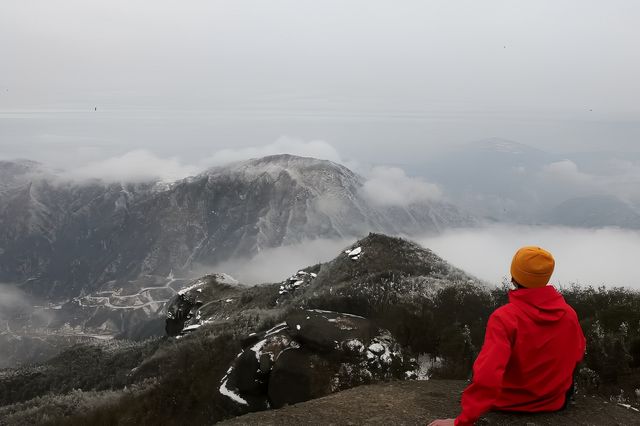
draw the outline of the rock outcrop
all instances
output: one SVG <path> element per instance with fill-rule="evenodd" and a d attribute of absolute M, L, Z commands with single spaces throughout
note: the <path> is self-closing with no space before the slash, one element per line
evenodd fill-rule
<path fill-rule="evenodd" d="M 346 388 L 404 376 L 405 372 L 411 368 L 411 364 L 405 361 L 400 347 L 388 331 L 379 329 L 370 320 L 354 315 L 318 310 L 301 310 L 288 315 L 285 321 L 265 332 L 252 336 L 245 341 L 245 349 L 239 354 L 221 382 L 220 392 L 231 400 L 251 411 L 276 408 L 327 395 Z"/>

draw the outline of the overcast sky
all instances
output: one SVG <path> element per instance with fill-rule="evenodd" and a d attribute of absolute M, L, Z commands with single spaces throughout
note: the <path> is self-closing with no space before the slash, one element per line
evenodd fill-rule
<path fill-rule="evenodd" d="M 608 149 L 640 151 L 640 2 L 632 0 L 440 1 L 324 1 L 96 0 L 0 0 L 0 157 L 27 157 L 61 166 L 88 162 L 143 149 L 163 158 L 178 157 L 187 163 L 225 150 L 273 144 L 284 135 L 305 141 L 322 140 L 338 149 L 342 158 L 373 163 L 415 164 L 449 146 L 496 135 L 555 152 Z"/>

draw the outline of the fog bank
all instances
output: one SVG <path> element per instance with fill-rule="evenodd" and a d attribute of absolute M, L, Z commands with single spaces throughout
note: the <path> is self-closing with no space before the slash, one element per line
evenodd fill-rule
<path fill-rule="evenodd" d="M 450 263 L 481 279 L 497 285 L 510 276 L 509 269 L 512 256 L 519 247 L 526 245 L 537 245 L 549 250 L 556 258 L 556 267 L 552 279 L 553 284 L 564 286 L 573 284 L 614 287 L 619 286 L 640 289 L 640 281 L 636 267 L 638 254 L 640 250 L 640 232 L 613 228 L 587 229 L 563 227 L 495 225 L 482 228 L 449 230 L 440 235 L 413 238 L 422 246 L 430 249 Z M 226 272 L 245 284 L 273 283 L 283 280 L 302 268 L 321 262 L 327 262 L 340 254 L 342 250 L 355 242 L 355 238 L 330 240 L 324 239 L 309 241 L 296 245 L 264 250 L 253 258 L 236 259 L 211 266 L 201 266 L 194 272 L 201 275 L 214 272 Z"/>
<path fill-rule="evenodd" d="M 229 274 L 242 283 L 247 284 L 257 284 L 279 282 L 294 274 L 302 268 L 331 260 L 339 254 L 341 250 L 353 243 L 355 240 L 331 239 L 318 239 L 299 244 L 264 250 L 252 258 L 244 258 L 234 259 L 208 267 L 203 266 L 196 268 L 196 275 L 202 273 L 223 272 Z"/>
<path fill-rule="evenodd" d="M 489 282 L 499 284 L 504 277 L 510 277 L 509 269 L 513 255 L 518 248 L 525 245 L 538 245 L 548 250 L 555 256 L 556 266 L 552 279 L 552 283 L 566 286 L 572 283 L 598 286 L 603 284 L 608 287 L 621 286 L 640 289 L 640 280 L 637 269 L 637 261 L 640 250 L 640 232 L 617 228 L 588 229 L 561 227 L 523 226 L 496 225 L 478 229 L 450 230 L 439 236 L 419 238 L 419 242 L 456 266 Z"/>

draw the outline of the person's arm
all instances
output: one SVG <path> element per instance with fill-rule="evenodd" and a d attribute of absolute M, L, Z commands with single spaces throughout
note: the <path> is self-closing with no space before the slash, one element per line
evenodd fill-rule
<path fill-rule="evenodd" d="M 501 391 L 504 372 L 511 355 L 511 332 L 500 316 L 494 313 L 489 319 L 486 330 L 484 343 L 480 353 L 473 366 L 473 376 L 472 383 L 464 390 L 462 398 L 462 412 L 455 420 L 455 426 L 462 426 L 473 425 L 480 416 L 491 409 L 498 397 Z"/>

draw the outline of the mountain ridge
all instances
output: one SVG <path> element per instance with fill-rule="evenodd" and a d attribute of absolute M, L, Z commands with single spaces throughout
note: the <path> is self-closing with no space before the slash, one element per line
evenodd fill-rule
<path fill-rule="evenodd" d="M 5 230 L 0 236 L 0 281 L 25 283 L 30 292 L 52 296 L 49 289 L 66 287 L 63 297 L 78 295 L 81 288 L 93 292 L 109 280 L 132 279 L 145 274 L 165 276 L 187 272 L 194 262 L 210 265 L 236 256 L 250 256 L 262 249 L 297 243 L 305 239 L 344 237 L 358 237 L 372 230 L 394 234 L 434 230 L 447 226 L 461 226 L 475 223 L 470 216 L 445 203 L 422 204 L 411 210 L 380 209 L 368 203 L 359 192 L 363 179 L 345 167 L 329 161 L 281 155 L 235 163 L 211 169 L 199 175 L 176 182 L 161 190 L 154 184 L 123 185 L 119 184 L 52 185 L 45 179 L 37 179 L 0 193 L 0 222 Z"/>

